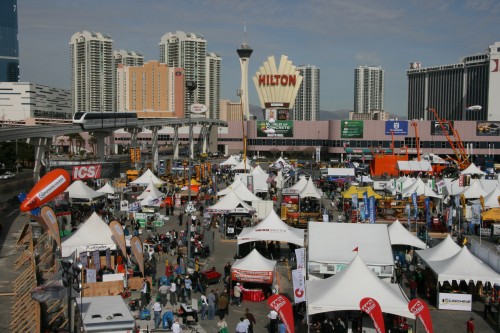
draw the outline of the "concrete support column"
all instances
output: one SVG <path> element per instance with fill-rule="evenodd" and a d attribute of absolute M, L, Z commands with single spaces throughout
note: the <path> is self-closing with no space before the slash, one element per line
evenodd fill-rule
<path fill-rule="evenodd" d="M 108 135 L 110 133 L 101 131 L 97 131 L 92 133 L 92 135 L 95 137 L 97 145 L 97 155 L 99 158 L 100 159 L 105 159 L 106 152 L 105 151 L 105 139 Z"/>
<path fill-rule="evenodd" d="M 28 138 L 27 141 L 28 144 L 33 144 L 35 147 L 35 163 L 33 171 L 33 178 L 36 183 L 40 178 L 40 171 L 42 164 L 47 166 L 47 163 L 45 157 L 47 149 L 49 149 L 53 139 L 47 138 Z"/>
<path fill-rule="evenodd" d="M 194 159 L 194 148 L 193 131 L 193 127 L 194 127 L 192 122 L 190 122 L 188 126 L 189 126 L 189 155 L 191 159 Z"/>
<path fill-rule="evenodd" d="M 201 148 L 201 153 L 206 154 L 207 152 L 208 143 L 209 137 L 208 138 L 209 132 L 209 128 L 207 125 L 203 125 L 201 131 L 200 130 Z"/>
<path fill-rule="evenodd" d="M 173 159 L 179 159 L 179 133 L 178 133 L 180 125 L 173 125 L 174 132 L 173 145 Z"/>

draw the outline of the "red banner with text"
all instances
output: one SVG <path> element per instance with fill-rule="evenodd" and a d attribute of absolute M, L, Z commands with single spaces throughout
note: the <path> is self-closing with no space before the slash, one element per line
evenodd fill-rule
<path fill-rule="evenodd" d="M 294 322 L 292 305 L 290 301 L 285 296 L 276 294 L 268 297 L 268 305 L 278 313 L 280 318 L 285 325 L 288 333 L 294 333 Z"/>
<path fill-rule="evenodd" d="M 419 299 L 412 299 L 408 304 L 408 308 L 410 312 L 420 319 L 427 333 L 433 333 L 433 330 L 432 321 L 429 309 L 426 303 L 423 301 Z"/>
<path fill-rule="evenodd" d="M 385 333 L 385 326 L 382 312 L 381 308 L 379 304 L 375 299 L 367 297 L 368 298 L 363 298 L 360 302 L 360 309 L 371 317 L 374 323 L 375 328 L 378 333 Z"/>

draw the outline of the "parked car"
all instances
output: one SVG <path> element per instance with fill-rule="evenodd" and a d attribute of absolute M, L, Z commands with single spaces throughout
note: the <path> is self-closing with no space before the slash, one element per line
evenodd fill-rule
<path fill-rule="evenodd" d="M 15 174 L 12 172 L 8 171 L 7 170 L 4 174 L 0 175 L 0 179 L 13 179 L 15 178 Z"/>

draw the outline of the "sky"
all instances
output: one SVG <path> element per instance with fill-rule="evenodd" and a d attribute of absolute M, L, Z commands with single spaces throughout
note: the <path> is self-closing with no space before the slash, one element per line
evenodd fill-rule
<path fill-rule="evenodd" d="M 249 104 L 260 105 L 256 90 L 251 79 L 268 56 L 275 56 L 277 63 L 283 54 L 296 65 L 314 65 L 320 69 L 320 109 L 327 111 L 353 109 L 354 97 L 354 69 L 361 65 L 380 66 L 385 70 L 385 112 L 405 116 L 407 112 L 407 70 L 410 62 L 418 61 L 425 67 L 458 63 L 465 56 L 485 53 L 489 45 L 500 40 L 499 18 L 500 14 L 500 0 L 233 0 L 18 0 L 20 60 L 20 80 L 66 89 L 70 89 L 70 38 L 74 33 L 85 30 L 107 33 L 114 39 L 114 49 L 134 50 L 143 53 L 145 60 L 159 60 L 159 41 L 164 34 L 179 30 L 202 34 L 207 41 L 207 51 L 219 54 L 222 58 L 221 83 L 221 98 L 238 101 L 236 93 L 241 81 L 240 66 L 236 50 L 245 39 L 253 50 L 249 65 Z"/>

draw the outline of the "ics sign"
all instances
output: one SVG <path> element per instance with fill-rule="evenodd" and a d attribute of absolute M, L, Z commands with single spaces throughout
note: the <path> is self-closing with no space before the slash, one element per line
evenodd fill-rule
<path fill-rule="evenodd" d="M 95 179 L 100 178 L 100 175 L 102 166 L 98 164 L 94 164 L 96 165 L 84 165 L 74 166 L 72 170 L 72 179 L 75 180 Z"/>

